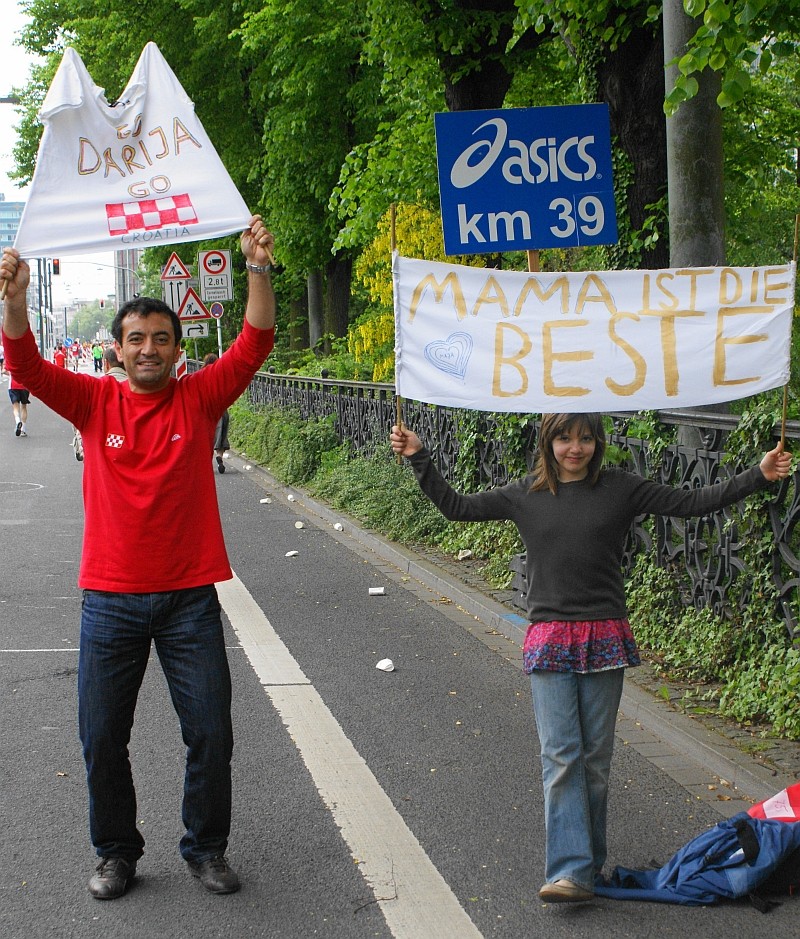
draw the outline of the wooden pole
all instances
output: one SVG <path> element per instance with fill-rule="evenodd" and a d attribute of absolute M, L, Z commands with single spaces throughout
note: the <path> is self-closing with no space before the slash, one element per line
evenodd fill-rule
<path fill-rule="evenodd" d="M 788 404 L 788 382 L 783 389 L 783 397 L 782 410 L 781 429 L 780 442 L 782 451 L 785 448 L 786 427 Z"/>
<path fill-rule="evenodd" d="M 390 206 L 390 241 L 392 257 L 396 250 L 396 205 L 393 201 Z M 396 410 L 396 424 L 401 431 L 403 430 L 402 407 L 402 397 L 397 394 L 395 398 Z M 396 464 L 402 464 L 402 457 L 397 453 L 396 458 Z"/>
<path fill-rule="evenodd" d="M 789 382 L 783 387 L 783 396 L 781 426 L 780 443 L 783 450 L 785 447 L 786 428 L 788 405 L 788 394 Z M 793 262 L 796 269 L 798 254 L 798 233 L 800 230 L 800 212 L 795 216 L 795 223 L 793 253 Z"/>
<path fill-rule="evenodd" d="M 800 214 L 797 214 L 795 220 L 794 244 L 793 255 L 793 260 L 796 266 L 798 257 L 798 233 L 800 229 Z"/>
<path fill-rule="evenodd" d="M 538 249 L 527 250 L 528 270 L 530 272 L 539 272 L 540 268 L 539 253 Z"/>

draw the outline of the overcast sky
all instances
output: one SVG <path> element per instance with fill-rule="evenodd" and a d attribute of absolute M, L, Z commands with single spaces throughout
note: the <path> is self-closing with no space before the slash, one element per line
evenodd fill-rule
<path fill-rule="evenodd" d="M 113 253 L 69 256 L 61 260 L 62 276 L 53 278 L 53 302 L 56 307 L 69 304 L 73 300 L 104 298 L 114 290 Z M 0 97 L 9 96 L 12 88 L 26 85 L 30 64 L 35 60 L 14 42 L 28 19 L 17 0 L 3 0 L 3 26 L 0 30 Z M 7 176 L 14 166 L 11 153 L 16 140 L 15 125 L 19 122 L 14 105 L 0 104 L 0 193 L 4 193 L 6 201 L 25 201 L 30 188 L 21 188 Z M 86 63 L 90 73 L 92 63 Z"/>

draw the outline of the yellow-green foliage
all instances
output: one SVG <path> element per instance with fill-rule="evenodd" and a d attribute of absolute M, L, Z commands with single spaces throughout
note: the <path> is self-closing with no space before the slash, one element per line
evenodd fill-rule
<path fill-rule="evenodd" d="M 390 382 L 394 376 L 394 318 L 392 313 L 380 311 L 372 315 L 365 315 L 349 328 L 347 340 L 348 350 L 358 364 L 373 362 L 372 382 Z"/>

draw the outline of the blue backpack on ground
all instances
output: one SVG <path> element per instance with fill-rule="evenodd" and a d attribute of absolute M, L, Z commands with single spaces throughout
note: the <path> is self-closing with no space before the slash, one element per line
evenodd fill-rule
<path fill-rule="evenodd" d="M 656 870 L 639 871 L 616 867 L 607 883 L 595 885 L 595 895 L 619 900 L 639 900 L 690 905 L 711 905 L 725 899 L 752 898 L 756 906 L 766 912 L 772 904 L 759 898 L 759 889 L 766 893 L 773 891 L 769 888 L 787 875 L 783 865 L 796 863 L 800 855 L 800 822 L 791 823 L 750 817 L 747 813 L 741 813 L 719 823 L 681 848 L 666 865 Z"/>

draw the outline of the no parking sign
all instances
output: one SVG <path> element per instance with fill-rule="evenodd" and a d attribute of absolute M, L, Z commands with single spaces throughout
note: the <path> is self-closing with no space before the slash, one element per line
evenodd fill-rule
<path fill-rule="evenodd" d="M 233 289 L 231 269 L 231 253 L 227 250 L 209 250 L 198 253 L 198 273 L 202 300 L 206 302 L 213 301 L 228 301 L 233 299 Z"/>

